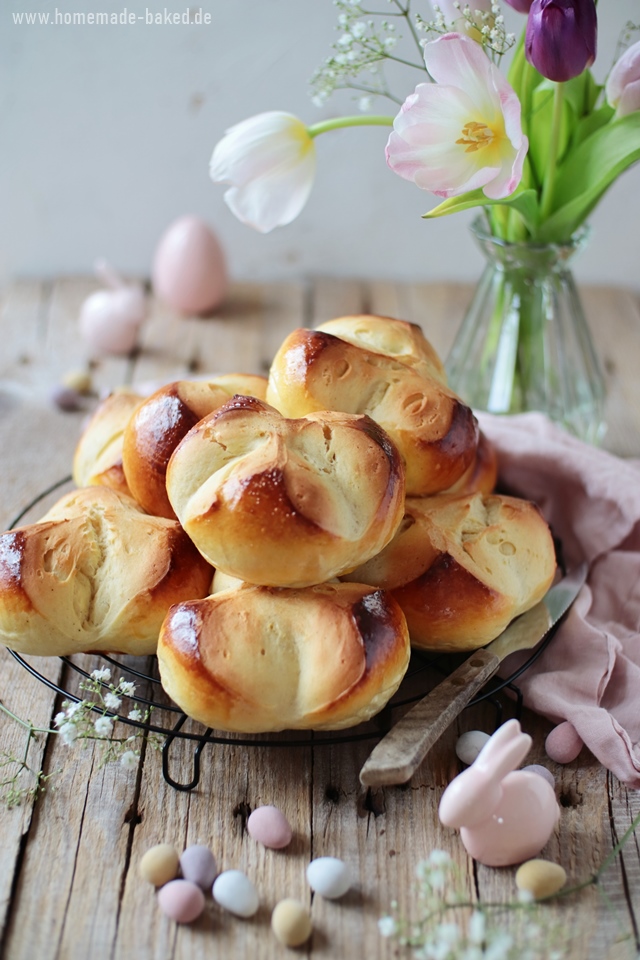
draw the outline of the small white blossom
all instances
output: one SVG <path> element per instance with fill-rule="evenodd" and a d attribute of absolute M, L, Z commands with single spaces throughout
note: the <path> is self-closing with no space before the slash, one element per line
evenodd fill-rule
<path fill-rule="evenodd" d="M 65 712 L 67 718 L 70 719 L 74 717 L 77 713 L 83 709 L 83 702 L 75 702 L 67 706 Z"/>
<path fill-rule="evenodd" d="M 63 711 L 56 714 L 54 718 L 54 723 L 56 727 L 60 727 L 67 719 L 67 714 Z"/>
<path fill-rule="evenodd" d="M 132 769 L 136 767 L 138 762 L 138 755 L 134 751 L 128 750 L 121 755 L 120 760 L 120 764 L 126 769 Z"/>
<path fill-rule="evenodd" d="M 59 732 L 62 740 L 66 745 L 70 745 L 78 738 L 78 729 L 76 724 L 67 721 L 60 727 Z"/>
<path fill-rule="evenodd" d="M 433 865 L 442 866 L 449 865 L 452 861 L 451 855 L 445 851 L 438 849 L 436 849 L 431 851 L 428 858 L 428 862 Z"/>
<path fill-rule="evenodd" d="M 358 21 L 351 26 L 351 32 L 353 36 L 358 39 L 362 38 L 366 32 L 366 24 L 361 21 Z"/>
<path fill-rule="evenodd" d="M 531 891 L 522 889 L 518 891 L 517 897 L 519 902 L 524 904 L 533 902 L 535 898 Z"/>
<path fill-rule="evenodd" d="M 104 697 L 104 701 L 105 705 L 108 709 L 117 710 L 121 705 L 121 700 L 116 694 L 112 692 L 108 692 Z"/>
<path fill-rule="evenodd" d="M 487 947 L 485 951 L 485 960 L 508 960 L 508 955 L 513 943 L 513 937 L 504 931 L 497 931 L 491 942 Z"/>
<path fill-rule="evenodd" d="M 108 682 L 111 678 L 111 672 L 109 668 L 102 668 L 100 669 L 96 669 L 92 671 L 91 676 L 94 680 L 99 681 L 103 681 Z"/>
<path fill-rule="evenodd" d="M 142 712 L 136 708 L 129 711 L 128 715 L 128 719 L 135 721 L 142 721 Z"/>
<path fill-rule="evenodd" d="M 397 932 L 397 925 L 395 919 L 390 916 L 383 916 L 378 921 L 378 928 L 381 936 L 387 938 L 391 937 Z"/>
<path fill-rule="evenodd" d="M 372 98 L 369 96 L 364 96 L 359 99 L 358 105 L 361 112 L 366 112 L 371 109 L 372 103 Z"/>
<path fill-rule="evenodd" d="M 94 724 L 95 731 L 99 736 L 104 737 L 108 736 L 112 732 L 113 726 L 112 720 L 105 716 L 97 718 Z"/>
<path fill-rule="evenodd" d="M 468 933 L 469 940 L 474 944 L 482 944 L 485 938 L 486 926 L 486 920 L 484 914 L 476 910 L 472 915 L 469 922 Z"/>
<path fill-rule="evenodd" d="M 122 677 L 120 679 L 118 687 L 122 695 L 129 696 L 134 696 L 136 687 L 134 683 L 129 681 L 125 681 Z"/>

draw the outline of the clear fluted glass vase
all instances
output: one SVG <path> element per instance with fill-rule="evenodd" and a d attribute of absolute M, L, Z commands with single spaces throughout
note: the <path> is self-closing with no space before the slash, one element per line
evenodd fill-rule
<path fill-rule="evenodd" d="M 600 443 L 605 433 L 604 405 L 605 395 L 604 380 L 569 263 L 588 240 L 588 228 L 581 228 L 567 244 L 510 243 L 493 236 L 483 216 L 473 222 L 471 229 L 487 260 L 486 267 L 446 362 L 450 386 L 473 408 L 499 414 L 509 414 L 535 410 L 544 412 L 575 435 L 591 443 Z"/>

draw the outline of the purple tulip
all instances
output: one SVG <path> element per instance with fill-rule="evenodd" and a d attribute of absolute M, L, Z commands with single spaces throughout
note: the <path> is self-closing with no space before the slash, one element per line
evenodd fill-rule
<path fill-rule="evenodd" d="M 533 0 L 506 0 L 507 3 L 519 12 L 524 13 L 529 13 Z"/>
<path fill-rule="evenodd" d="M 530 10 L 526 28 L 525 47 L 527 59 L 544 77 L 557 82 L 564 82 L 576 77 L 592 64 L 596 56 L 597 34 L 597 14 L 594 0 L 533 0 Z"/>

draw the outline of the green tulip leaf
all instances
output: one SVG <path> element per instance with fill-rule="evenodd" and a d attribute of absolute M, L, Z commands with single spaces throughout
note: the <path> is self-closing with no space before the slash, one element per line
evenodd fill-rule
<path fill-rule="evenodd" d="M 529 139 L 529 157 L 536 183 L 541 184 L 544 180 L 548 166 L 554 115 L 554 95 L 556 84 L 546 80 L 535 89 L 532 97 L 531 114 L 529 118 L 527 130 Z M 557 151 L 558 156 L 562 157 L 567 149 L 577 124 L 577 115 L 568 97 L 563 97 L 561 119 Z"/>
<path fill-rule="evenodd" d="M 538 202 L 536 190 L 530 189 L 520 190 L 505 198 L 496 200 L 488 198 L 481 188 L 444 201 L 423 216 L 426 219 L 436 218 L 480 206 L 487 207 L 496 205 L 510 207 L 519 213 L 528 229 L 533 233 L 536 229 L 538 218 Z"/>
<path fill-rule="evenodd" d="M 554 190 L 555 210 L 536 233 L 536 239 L 545 242 L 564 242 L 582 224 L 614 181 L 627 169 L 640 159 L 640 110 L 602 126 L 571 152 L 559 168 Z"/>

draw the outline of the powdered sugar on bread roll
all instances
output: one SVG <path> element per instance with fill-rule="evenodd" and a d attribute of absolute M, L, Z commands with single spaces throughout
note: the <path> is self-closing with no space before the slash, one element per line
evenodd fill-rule
<path fill-rule="evenodd" d="M 337 729 L 358 724 L 380 711 L 397 688 L 408 666 L 409 640 L 404 617 L 396 602 L 385 592 L 357 584 L 325 584 L 304 589 L 283 590 L 245 584 L 199 601 L 180 604 L 171 609 L 162 627 L 158 655 L 162 684 L 167 693 L 189 716 L 215 729 L 252 733 L 294 729 Z"/>
<path fill-rule="evenodd" d="M 198 549 L 217 569 L 248 582 L 274 586 L 305 586 L 326 581 L 352 568 L 380 551 L 393 536 L 402 518 L 404 498 L 404 472 L 401 459 L 384 431 L 368 417 L 325 412 L 298 419 L 286 419 L 267 404 L 254 398 L 238 396 L 193 427 L 174 452 L 167 471 L 167 490 L 174 510 Z"/>
<path fill-rule="evenodd" d="M 97 486 L 68 493 L 38 522 L 0 535 L 0 642 L 22 653 L 49 656 L 91 651 L 143 654 L 155 652 L 159 629 L 170 606 L 182 600 L 207 595 L 213 573 L 176 521 L 147 516 L 131 498 L 105 487 Z"/>
<path fill-rule="evenodd" d="M 511 497 L 472 495 L 407 498 L 404 519 L 397 535 L 387 548 L 369 562 L 353 571 L 347 578 L 390 589 L 406 615 L 413 646 L 429 649 L 458 651 L 478 648 L 498 636 L 513 618 L 534 606 L 542 597 L 552 582 L 556 568 L 555 551 L 550 531 L 538 508 L 530 502 Z"/>

